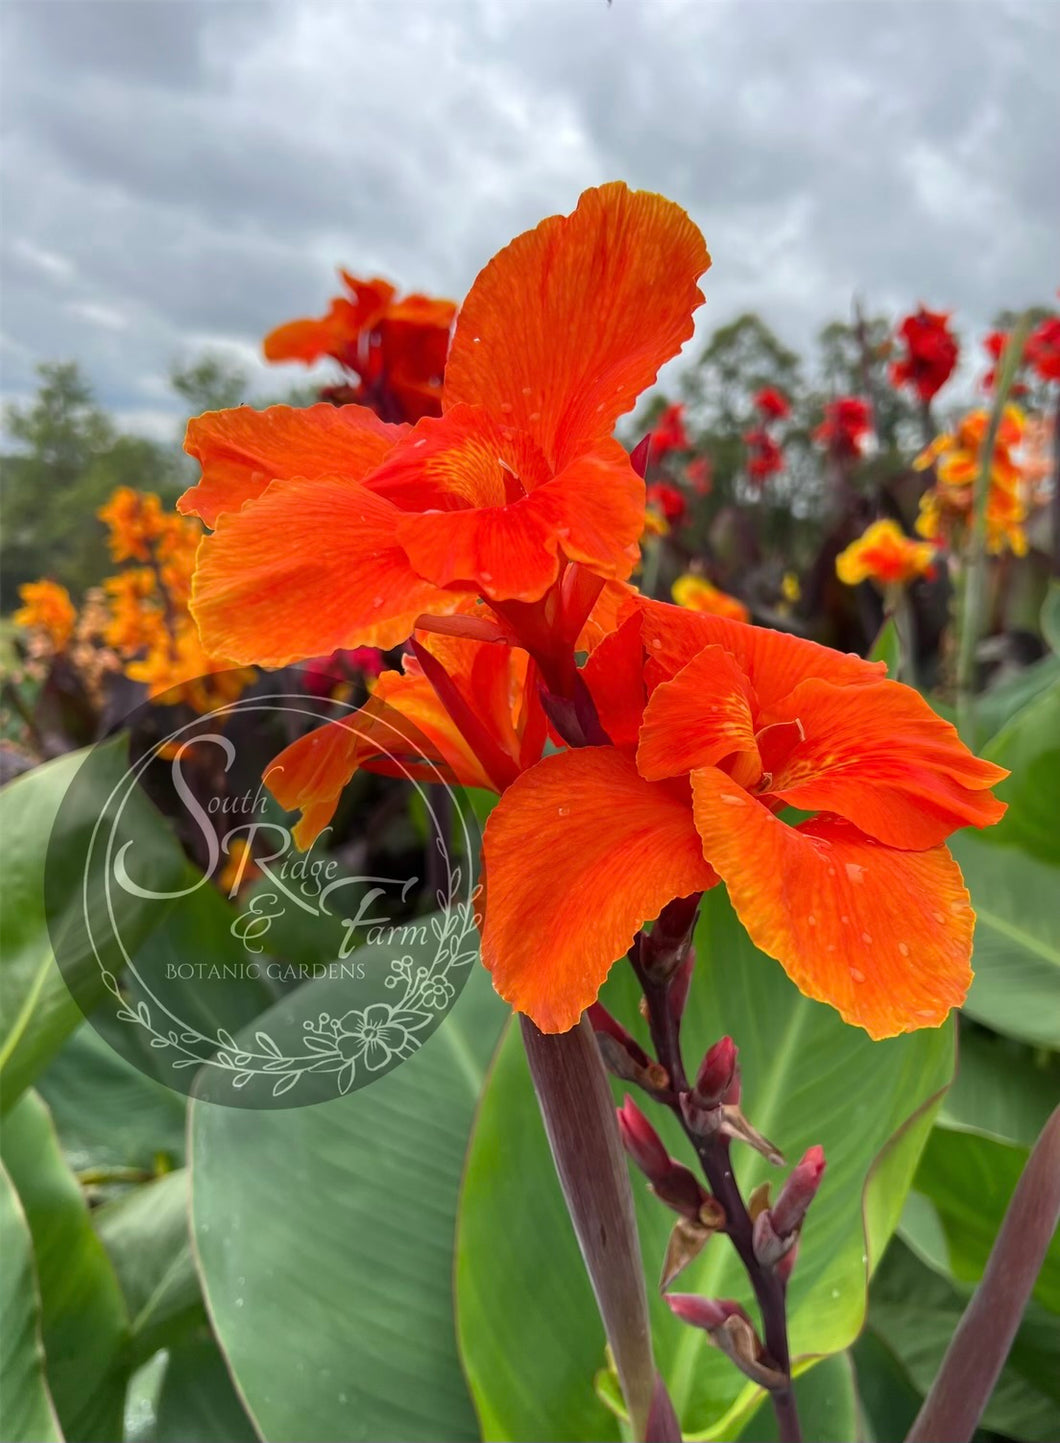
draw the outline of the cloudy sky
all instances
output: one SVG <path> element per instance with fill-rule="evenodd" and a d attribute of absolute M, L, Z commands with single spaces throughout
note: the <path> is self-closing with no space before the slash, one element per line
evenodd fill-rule
<path fill-rule="evenodd" d="M 792 344 L 803 344 L 826 318 L 848 314 L 856 290 L 875 308 L 900 309 L 919 299 L 954 311 L 963 331 L 983 330 L 997 309 L 1050 300 L 1060 280 L 1057 55 L 1060 51 L 1060 3 L 845 0 L 612 0 L 238 0 L 2 0 L 3 213 L 0 354 L 5 395 L 26 394 L 39 359 L 78 359 L 104 402 L 134 428 L 171 435 L 179 411 L 165 384 L 170 364 L 212 347 L 254 367 L 259 387 L 287 384 L 256 361 L 262 333 L 283 319 L 324 310 L 336 263 L 458 298 L 495 249 L 546 214 L 571 208 L 583 187 L 615 177 L 671 195 L 700 223 L 714 257 L 700 331 L 754 307 Z"/>

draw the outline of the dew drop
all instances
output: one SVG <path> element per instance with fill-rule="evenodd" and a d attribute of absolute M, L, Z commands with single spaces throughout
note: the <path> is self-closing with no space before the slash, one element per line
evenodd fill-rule
<path fill-rule="evenodd" d="M 842 914 L 840 919 L 842 925 L 849 925 L 850 919 L 846 914 Z"/>
<path fill-rule="evenodd" d="M 522 389 L 522 394 L 525 396 L 532 396 L 532 388 L 528 386 L 524 386 Z"/>
<path fill-rule="evenodd" d="M 376 595 L 373 599 L 373 607 L 377 608 L 382 606 L 384 599 L 382 595 Z"/>
<path fill-rule="evenodd" d="M 485 582 L 490 583 L 493 579 L 493 574 L 487 571 L 481 571 L 481 579 Z"/>
<path fill-rule="evenodd" d="M 817 920 L 814 914 L 810 913 L 807 918 L 808 925 L 811 927 L 816 927 L 817 923 Z"/>
<path fill-rule="evenodd" d="M 557 810 L 559 816 L 563 817 L 569 815 L 570 811 L 569 807 L 560 806 Z"/>
<path fill-rule="evenodd" d="M 536 411 L 529 414 L 529 420 L 532 422 L 540 421 L 541 415 L 540 411 Z"/>
<path fill-rule="evenodd" d="M 836 876 L 836 871 L 835 867 L 830 865 L 828 868 L 828 876 Z"/>
<path fill-rule="evenodd" d="M 652 638 L 651 644 L 653 648 L 658 649 L 662 648 L 662 642 L 660 638 Z"/>
<path fill-rule="evenodd" d="M 929 1021 L 934 1020 L 937 1014 L 930 1009 L 918 1009 L 915 1014 L 916 1016 Z"/>
<path fill-rule="evenodd" d="M 237 1297 L 235 1300 L 235 1306 L 238 1308 L 242 1308 L 244 1305 L 244 1299 L 241 1297 Z"/>
<path fill-rule="evenodd" d="M 935 910 L 932 914 L 937 923 L 943 924 L 946 919 L 944 915 L 941 911 Z"/>
<path fill-rule="evenodd" d="M 738 795 L 724 793 L 719 795 L 719 800 L 726 804 L 739 805 L 742 803 L 742 798 Z"/>
<path fill-rule="evenodd" d="M 862 932 L 861 937 L 862 941 L 867 944 L 871 944 L 873 939 L 871 935 L 867 932 Z"/>
<path fill-rule="evenodd" d="M 910 954 L 910 949 L 907 943 L 901 940 L 898 945 L 899 953 L 904 957 L 908 957 Z"/>
<path fill-rule="evenodd" d="M 865 868 L 859 864 L 847 862 L 845 866 L 846 873 L 850 881 L 854 883 L 861 883 L 863 880 Z"/>
<path fill-rule="evenodd" d="M 853 967 L 849 968 L 851 979 L 856 983 L 863 983 L 865 980 L 865 975 L 860 969 Z"/>

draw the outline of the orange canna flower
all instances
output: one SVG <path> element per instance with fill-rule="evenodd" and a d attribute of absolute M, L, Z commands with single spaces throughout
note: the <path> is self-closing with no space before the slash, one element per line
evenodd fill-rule
<path fill-rule="evenodd" d="M 894 520 L 882 519 L 873 523 L 835 559 L 838 578 L 847 585 L 854 586 L 871 579 L 885 586 L 906 585 L 919 577 L 933 577 L 935 548 L 928 542 L 917 542 L 906 536 Z"/>
<path fill-rule="evenodd" d="M 671 595 L 678 605 L 687 609 L 725 617 L 733 621 L 750 622 L 750 611 L 742 602 L 720 590 L 704 577 L 693 573 L 685 573 L 673 583 Z"/>
<path fill-rule="evenodd" d="M 414 294 L 397 301 L 394 286 L 378 278 L 364 282 L 341 270 L 349 296 L 334 298 L 324 317 L 291 321 L 269 333 L 264 342 L 265 359 L 275 362 L 300 361 L 308 365 L 328 355 L 359 376 L 363 387 L 356 399 L 388 413 L 396 401 L 401 419 L 412 421 L 440 412 L 442 376 L 456 307 L 452 301 Z"/>
<path fill-rule="evenodd" d="M 134 560 L 142 562 L 149 560 L 153 543 L 163 534 L 166 522 L 159 497 L 154 493 L 138 491 L 130 487 L 123 486 L 116 489 L 105 505 L 98 510 L 97 515 L 109 528 L 108 544 L 114 561 Z"/>
<path fill-rule="evenodd" d="M 23 605 L 12 615 L 15 625 L 43 634 L 52 648 L 61 652 L 70 640 L 77 618 L 77 612 L 67 589 L 59 583 L 46 579 L 23 584 L 18 589 Z"/>
<path fill-rule="evenodd" d="M 914 690 L 883 678 L 884 667 L 791 636 L 638 598 L 623 625 L 591 655 L 583 674 L 612 744 L 551 755 L 522 774 L 505 792 L 486 825 L 484 848 L 486 892 L 482 955 L 500 994 L 547 1032 L 568 1030 L 594 999 L 615 958 L 627 950 L 637 929 L 670 901 L 722 882 L 754 944 L 777 959 L 803 993 L 826 1003 L 877 1038 L 940 1022 L 966 995 L 974 918 L 958 867 L 942 843 L 954 829 L 996 823 L 1005 807 L 987 790 L 1007 773 L 975 757 Z M 817 814 L 794 826 L 777 815 L 787 806 Z"/>
<path fill-rule="evenodd" d="M 990 419 L 988 411 L 979 408 L 965 415 L 954 434 L 941 434 L 912 464 L 921 471 L 935 464 L 937 483 L 922 496 L 916 530 L 929 540 L 954 544 L 971 522 L 976 478 L 979 472 L 980 456 Z M 987 547 L 994 555 L 1009 549 L 1018 556 L 1026 555 L 1027 539 L 1023 524 L 1029 512 L 1023 473 L 1011 454 L 1021 443 L 1025 428 L 1025 416 L 1016 406 L 1005 406 L 994 449 L 986 505 Z"/>
<path fill-rule="evenodd" d="M 403 671 L 382 671 L 366 704 L 354 713 L 327 723 L 293 742 L 272 763 L 263 780 L 284 808 L 303 812 L 292 834 L 297 845 L 306 851 L 332 820 L 342 791 L 358 769 L 501 792 L 520 772 L 540 759 L 548 727 L 538 694 L 536 668 L 525 653 L 501 644 L 417 633 L 415 653 L 404 656 Z"/>
<path fill-rule="evenodd" d="M 511 625 L 555 633 L 552 597 L 582 608 L 567 615 L 576 636 L 603 586 L 629 577 L 644 520 L 645 488 L 611 430 L 692 332 L 692 312 L 703 298 L 695 282 L 710 263 L 701 235 L 682 210 L 667 200 L 614 183 L 585 193 L 571 216 L 550 218 L 512 242 L 481 272 L 464 304 L 446 365 L 441 418 L 426 417 L 411 428 L 390 426 L 359 406 L 216 412 L 191 422 L 185 448 L 201 462 L 204 478 L 177 503 L 216 527 L 200 552 L 192 606 L 208 648 L 269 667 L 362 644 L 388 648 L 408 636 L 421 613 L 448 614 L 479 594 Z"/>

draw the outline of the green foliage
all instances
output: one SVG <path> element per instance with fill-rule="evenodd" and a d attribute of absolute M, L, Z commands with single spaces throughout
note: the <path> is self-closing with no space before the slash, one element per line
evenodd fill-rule
<path fill-rule="evenodd" d="M 0 1426 L 10 1443 L 59 1443 L 62 1437 L 45 1376 L 45 1358 L 41 1332 L 41 1305 L 32 1237 L 18 1194 L 5 1168 L 0 1165 L 0 1235 L 4 1264 L 0 1272 Z"/>
<path fill-rule="evenodd" d="M 794 1161 L 813 1142 L 823 1142 L 829 1166 L 800 1250 L 790 1294 L 791 1340 L 796 1358 L 835 1353 L 851 1345 L 861 1326 L 866 1302 L 867 1259 L 877 1259 L 893 1227 L 931 1121 L 933 1104 L 953 1072 L 953 1039 L 950 1027 L 875 1044 L 832 1011 L 799 995 L 777 964 L 754 949 L 719 888 L 707 894 L 697 938 L 696 973 L 683 1028 L 689 1064 L 725 1031 L 740 1041 L 745 1113 Z M 569 1438 L 618 1437 L 592 1393 L 592 1377 L 603 1362 L 602 1331 L 554 1177 L 517 1033 L 512 1030 L 500 1051 L 478 1117 L 463 1188 L 457 1254 L 458 1325 L 465 1364 L 486 1437 L 517 1439 L 549 1435 L 550 1418 L 564 1417 Z M 679 1324 L 657 1297 L 651 1315 L 657 1360 L 688 1437 L 726 1437 L 748 1417 L 758 1397 L 702 1333 Z M 745 1275 L 723 1238 L 718 1237 L 680 1279 L 678 1289 L 741 1300 L 753 1310 Z M 673 1217 L 633 1177 L 647 1278 L 659 1275 Z M 638 1015 L 632 970 L 619 965 L 605 988 L 605 1003 L 627 1023 Z M 733 1145 L 743 1191 L 777 1176 L 757 1154 Z M 651 1116 L 676 1157 L 687 1149 L 671 1119 L 655 1108 Z"/>
<path fill-rule="evenodd" d="M 401 1068 L 360 1092 L 316 1107 L 246 1113 L 197 1101 L 192 1107 L 190 1136 L 196 1245 L 210 1310 L 232 1374 L 259 1429 L 267 1439 L 327 1443 L 353 1435 L 382 1440 L 471 1440 L 478 1436 L 453 1337 L 451 1282 L 457 1192 L 474 1104 L 505 1010 L 479 969 L 437 1035 Z M 332 1004 L 336 983 L 309 983 L 324 1010 Z"/>

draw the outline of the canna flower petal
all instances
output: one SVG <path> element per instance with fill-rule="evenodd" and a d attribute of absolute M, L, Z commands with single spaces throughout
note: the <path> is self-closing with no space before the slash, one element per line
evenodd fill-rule
<path fill-rule="evenodd" d="M 954 727 L 938 716 L 916 690 L 887 680 L 852 688 L 813 679 L 802 682 L 762 720 L 770 723 L 797 721 L 803 736 L 769 784 L 769 793 L 800 809 L 835 812 L 856 823 L 860 829 L 891 847 L 919 850 L 937 846 L 953 831 L 967 825 L 982 827 L 998 822 L 1006 806 L 987 790 L 1009 775 L 1005 769 L 974 756 L 960 739 Z"/>
<path fill-rule="evenodd" d="M 462 402 L 486 404 L 507 423 L 534 436 L 555 470 L 611 434 L 615 423 L 693 332 L 692 313 L 704 298 L 695 282 L 711 262 L 701 235 L 682 208 L 656 194 L 630 191 L 623 183 L 611 183 L 584 193 L 572 215 L 551 217 L 510 243 L 480 272 L 461 310 L 445 371 L 444 410 Z"/>
<path fill-rule="evenodd" d="M 703 852 L 724 881 L 737 914 L 756 946 L 779 961 L 801 992 L 836 1008 L 845 1021 L 864 1028 L 874 1040 L 943 1022 L 949 1011 L 963 1002 L 972 978 L 970 961 L 974 916 L 960 872 L 945 846 L 913 853 L 885 848 L 842 819 L 822 816 L 793 829 L 719 771 L 710 767 L 692 775 L 695 820 L 703 842 Z"/>
<path fill-rule="evenodd" d="M 672 677 L 707 645 L 718 645 L 730 652 L 750 681 L 762 709 L 772 708 L 807 677 L 818 676 L 845 686 L 882 679 L 887 669 L 883 662 L 869 662 L 851 654 L 840 653 L 807 640 L 766 628 L 751 626 L 661 602 L 638 598 L 646 652 L 662 677 Z"/>
<path fill-rule="evenodd" d="M 524 774 L 506 792 L 488 819 L 484 840 L 486 900 L 481 954 L 499 994 L 546 1032 L 566 1032 L 593 1001 L 614 961 L 627 950 L 638 928 L 658 914 L 670 899 L 709 888 L 718 879 L 703 858 L 687 799 L 687 786 L 643 781 L 629 755 L 609 748 L 586 748 L 552 755 Z"/>
<path fill-rule="evenodd" d="M 748 678 L 731 654 L 715 644 L 704 648 L 671 680 L 660 684 L 653 692 L 644 713 L 637 754 L 637 768 L 646 779 L 657 780 L 708 766 L 714 766 L 736 753 L 749 753 L 755 779 L 761 772 L 755 729 L 756 698 Z"/>
<path fill-rule="evenodd" d="M 618 747 L 636 748 L 646 700 L 644 681 L 644 657 L 639 615 L 631 615 L 612 633 L 604 637 L 587 658 L 581 674 L 593 700 L 601 724 L 613 744 Z"/>
<path fill-rule="evenodd" d="M 337 407 L 326 403 L 304 408 L 274 406 L 258 412 L 246 406 L 204 414 L 189 421 L 183 449 L 201 465 L 203 476 L 178 499 L 177 510 L 196 515 L 213 528 L 220 514 L 239 510 L 247 501 L 257 499 L 275 478 L 343 477 L 356 482 L 380 464 L 408 427 L 384 423 L 369 409 L 353 405 Z"/>
<path fill-rule="evenodd" d="M 441 591 L 415 574 L 394 536 L 400 514 L 390 502 L 343 478 L 333 476 L 275 481 L 257 500 L 217 518 L 217 530 L 201 546 L 191 605 L 208 650 L 238 662 L 274 667 L 367 644 L 387 650 L 407 637 L 421 613 L 447 614 L 460 607 L 460 595 Z"/>

